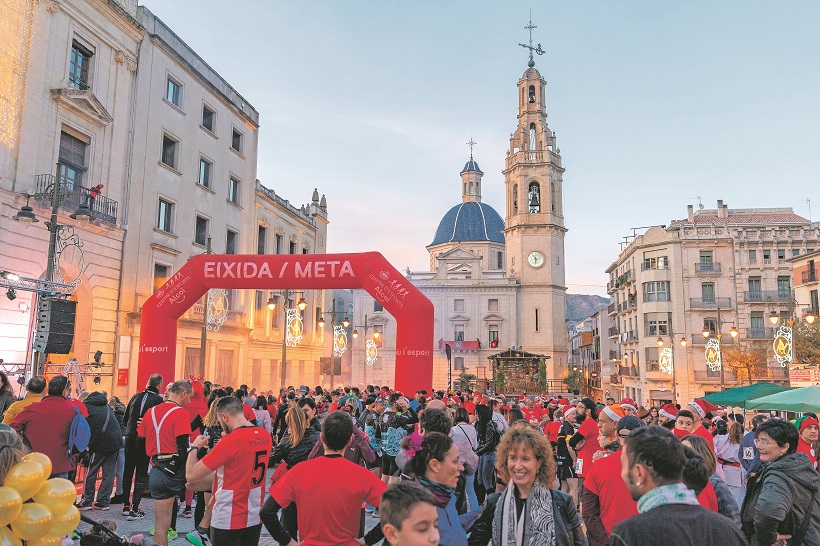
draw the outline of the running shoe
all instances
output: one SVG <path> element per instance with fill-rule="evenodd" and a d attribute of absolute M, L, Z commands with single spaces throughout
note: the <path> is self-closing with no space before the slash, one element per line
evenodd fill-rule
<path fill-rule="evenodd" d="M 81 505 L 79 508 L 80 511 L 89 511 L 94 509 L 94 506 L 91 504 L 87 505 Z"/>
<path fill-rule="evenodd" d="M 193 517 L 192 511 L 191 507 L 187 507 L 183 510 L 182 515 L 182 517 L 187 518 L 189 519 Z"/>
<path fill-rule="evenodd" d="M 122 515 L 124 516 L 128 516 L 131 510 L 130 509 L 130 505 L 123 505 L 122 511 Z"/>
<path fill-rule="evenodd" d="M 167 541 L 170 542 L 178 538 L 178 533 L 177 531 L 173 529 L 169 529 L 167 536 Z M 149 529 L 149 534 L 153 536 L 155 535 L 155 529 Z"/>
<path fill-rule="evenodd" d="M 123 504 L 126 500 L 125 495 L 123 494 L 117 494 L 110 498 L 110 504 L 116 505 L 121 504 Z"/>
<path fill-rule="evenodd" d="M 195 546 L 210 546 L 210 542 L 208 538 L 207 532 L 200 528 L 198 528 L 193 531 L 189 533 L 185 537 L 187 541 Z"/>
<path fill-rule="evenodd" d="M 96 501 L 93 505 L 94 508 L 102 511 L 106 511 L 110 510 L 110 506 L 108 505 L 101 505 L 97 502 Z"/>
<path fill-rule="evenodd" d="M 127 517 L 127 521 L 131 521 L 140 520 L 145 518 L 145 514 L 141 509 L 137 509 L 137 511 L 130 510 L 129 513 Z M 151 534 L 153 535 L 153 531 Z"/>

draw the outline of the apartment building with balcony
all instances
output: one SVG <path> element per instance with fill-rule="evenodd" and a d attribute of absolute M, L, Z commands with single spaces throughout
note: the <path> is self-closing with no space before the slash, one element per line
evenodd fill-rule
<path fill-rule="evenodd" d="M 41 278 L 46 270 L 49 242 L 48 221 L 52 212 L 51 190 L 57 187 L 58 224 L 66 226 L 57 241 L 56 280 L 77 283 L 72 298 L 77 301 L 74 343 L 69 355 L 49 355 L 53 365 L 62 363 L 72 356 L 86 363 L 96 351 L 103 351 L 103 362 L 111 362 L 115 351 L 119 278 L 126 220 L 123 210 L 129 188 L 129 144 L 138 49 L 144 30 L 137 19 L 136 0 L 111 0 L 105 3 L 88 0 L 67 0 L 58 2 L 5 2 L 0 37 L 0 268 L 24 277 Z M 32 333 L 36 324 L 36 295 L 18 290 L 15 300 L 0 296 L 0 358 L 7 364 L 31 362 Z M 27 228 L 12 218 L 28 203 L 38 221 Z M 81 229 L 70 216 L 81 205 L 89 206 L 91 222 Z M 110 368 L 106 368 L 106 381 L 110 380 Z"/>
<path fill-rule="evenodd" d="M 610 335 L 619 342 L 622 359 L 620 373 L 623 393 L 642 403 L 658 404 L 674 400 L 683 404 L 696 397 L 738 384 L 736 374 L 727 366 L 722 373 L 706 366 L 704 329 L 714 338 L 721 331 L 721 344 L 770 344 L 774 332 L 767 318 L 771 313 L 788 314 L 792 291 L 790 258 L 812 252 L 817 248 L 820 237 L 817 227 L 788 208 L 768 209 L 731 209 L 719 200 L 715 209 L 695 212 L 690 205 L 686 219 L 672 221 L 669 226 L 654 227 L 630 241 L 607 271 L 609 275 L 608 290 L 612 299 L 608 312 L 611 319 Z M 751 380 L 785 381 L 788 375 L 771 357 L 765 368 L 758 371 Z M 668 362 L 661 358 L 662 350 L 671 346 L 674 374 L 666 373 Z M 735 327 L 739 334 L 736 339 L 727 334 Z"/>

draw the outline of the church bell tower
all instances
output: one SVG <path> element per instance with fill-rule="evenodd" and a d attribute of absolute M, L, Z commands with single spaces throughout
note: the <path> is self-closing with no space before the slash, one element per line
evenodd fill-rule
<path fill-rule="evenodd" d="M 564 226 L 562 185 L 564 172 L 555 133 L 548 128 L 545 101 L 546 82 L 535 67 L 533 54 L 544 54 L 539 43 L 537 47 L 532 46 L 532 31 L 535 27 L 531 21 L 525 29 L 530 31 L 530 45 L 518 44 L 529 50 L 528 68 L 518 83 L 518 104 L 517 127 L 511 135 L 504 170 L 506 192 L 505 237 L 507 275 L 519 281 L 518 317 L 521 335 L 520 343 L 524 351 L 548 355 L 547 365 L 548 379 L 559 379 L 565 375 L 567 368 L 567 353 L 564 244 L 566 230 Z"/>

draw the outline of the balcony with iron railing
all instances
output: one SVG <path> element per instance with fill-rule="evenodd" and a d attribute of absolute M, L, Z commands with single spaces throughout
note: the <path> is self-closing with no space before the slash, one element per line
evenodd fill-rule
<path fill-rule="evenodd" d="M 638 341 L 638 331 L 636 330 L 632 330 L 628 332 L 627 333 L 627 341 Z"/>
<path fill-rule="evenodd" d="M 760 290 L 758 291 L 744 291 L 744 302 L 788 302 L 790 298 L 790 292 L 787 290 L 767 290 L 769 291 Z"/>
<path fill-rule="evenodd" d="M 694 309 L 715 309 L 719 308 L 724 309 L 729 309 L 731 306 L 731 298 L 715 297 L 702 297 L 700 298 L 690 298 L 690 307 Z"/>
<path fill-rule="evenodd" d="M 751 327 L 746 330 L 746 337 L 749 339 L 773 339 L 776 329 L 771 327 Z"/>
<path fill-rule="evenodd" d="M 620 333 L 620 331 L 618 327 L 610 327 L 608 330 L 608 334 L 610 338 L 615 337 L 617 337 Z"/>
<path fill-rule="evenodd" d="M 635 366 L 619 366 L 619 375 L 622 377 L 639 377 L 639 369 Z"/>
<path fill-rule="evenodd" d="M 721 273 L 721 263 L 713 262 L 697 262 L 695 265 L 695 270 L 697 274 L 708 274 Z"/>
<path fill-rule="evenodd" d="M 118 202 L 102 195 L 94 195 L 90 189 L 69 182 L 65 180 L 60 180 L 58 202 L 60 208 L 66 211 L 75 212 L 83 204 L 88 206 L 92 217 L 116 225 L 117 218 Z M 35 175 L 36 186 L 34 199 L 45 207 L 52 199 L 52 188 L 57 182 L 57 176 L 50 174 Z"/>
<path fill-rule="evenodd" d="M 242 326 L 242 323 L 245 313 L 241 311 L 228 310 L 225 322 L 226 325 L 235 326 Z M 201 303 L 196 303 L 185 313 L 188 319 L 200 320 L 200 321 L 204 319 L 204 312 L 205 306 Z"/>
<path fill-rule="evenodd" d="M 810 269 L 802 272 L 801 275 L 801 280 L 803 284 L 818 282 L 818 277 L 816 269 Z"/>
<path fill-rule="evenodd" d="M 721 383 L 721 371 L 701 370 L 694 370 L 694 381 L 700 383 Z M 725 368 L 723 375 L 723 382 L 726 384 L 733 384 L 738 382 L 734 371 Z"/>
<path fill-rule="evenodd" d="M 615 303 L 610 303 L 607 308 L 607 313 L 608 315 L 612 315 L 617 313 L 617 304 Z"/>

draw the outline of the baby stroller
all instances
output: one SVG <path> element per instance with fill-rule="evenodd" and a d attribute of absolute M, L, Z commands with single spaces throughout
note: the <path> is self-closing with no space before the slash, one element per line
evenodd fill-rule
<path fill-rule="evenodd" d="M 80 520 L 91 525 L 94 533 L 89 535 L 83 534 L 80 539 L 80 546 L 130 546 L 129 542 L 110 530 L 105 526 L 82 514 Z"/>

